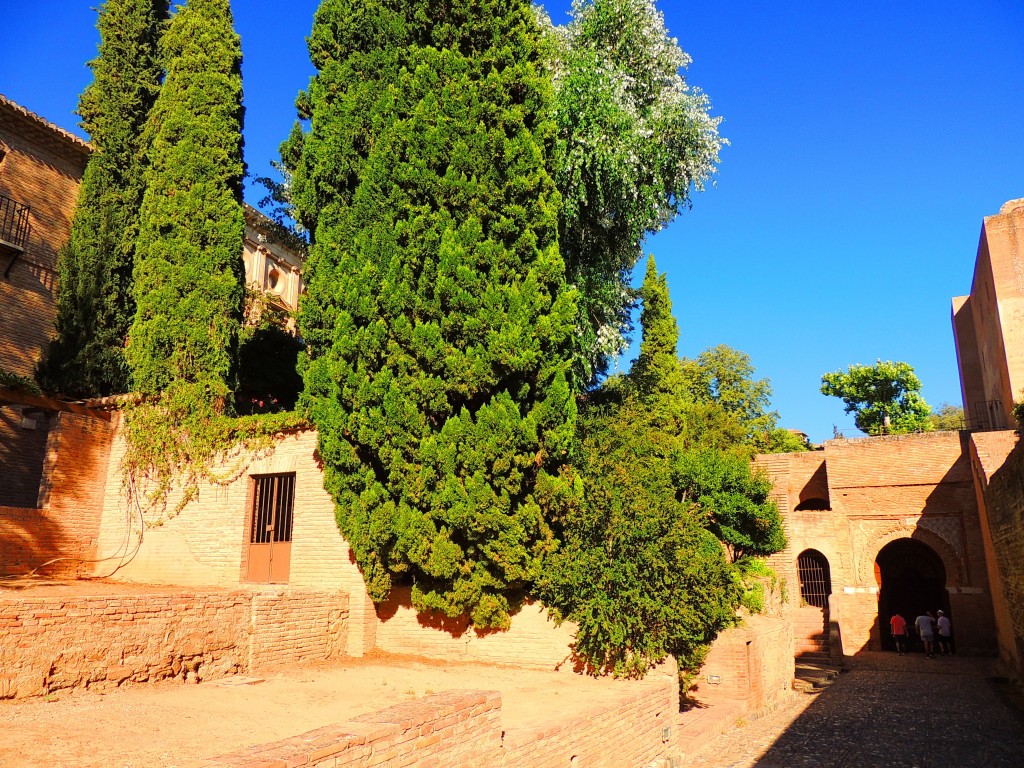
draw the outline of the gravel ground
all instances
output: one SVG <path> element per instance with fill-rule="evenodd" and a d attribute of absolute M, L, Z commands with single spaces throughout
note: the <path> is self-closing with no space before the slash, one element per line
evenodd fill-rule
<path fill-rule="evenodd" d="M 689 768 L 1020 768 L 1024 765 L 1024 719 L 991 676 L 991 660 L 951 658 L 926 659 L 923 655 L 865 654 L 852 659 L 849 670 L 819 694 L 801 696 L 790 706 L 719 736 L 685 764 Z"/>

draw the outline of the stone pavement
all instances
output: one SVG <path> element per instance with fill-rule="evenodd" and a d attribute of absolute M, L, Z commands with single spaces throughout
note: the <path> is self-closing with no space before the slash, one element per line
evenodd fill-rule
<path fill-rule="evenodd" d="M 992 660 L 956 657 L 929 659 L 918 653 L 898 658 L 895 654 L 863 653 L 849 661 L 849 669 L 819 694 L 800 694 L 792 703 L 750 723 L 739 720 L 736 727 L 719 736 L 682 764 L 687 768 L 1021 768 L 1024 764 L 1024 715 L 1005 699 L 992 675 Z"/>

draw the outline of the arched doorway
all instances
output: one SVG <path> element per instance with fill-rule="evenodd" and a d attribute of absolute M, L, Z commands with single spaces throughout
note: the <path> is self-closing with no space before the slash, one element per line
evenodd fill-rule
<path fill-rule="evenodd" d="M 829 562 L 821 552 L 813 549 L 806 549 L 798 557 L 798 572 L 802 605 L 812 606 L 823 609 L 828 607 L 828 597 L 831 593 L 831 582 Z"/>
<path fill-rule="evenodd" d="M 916 617 L 926 611 L 935 612 L 940 609 L 949 614 L 950 610 L 948 595 L 946 588 L 946 572 L 942 560 L 936 552 L 926 544 L 907 538 L 902 538 L 891 542 L 880 550 L 875 561 L 875 576 L 879 587 L 878 614 L 879 636 L 883 650 L 896 650 L 889 629 L 889 621 L 892 615 L 899 612 L 911 627 Z M 915 645 L 915 633 L 911 630 L 911 648 Z"/>

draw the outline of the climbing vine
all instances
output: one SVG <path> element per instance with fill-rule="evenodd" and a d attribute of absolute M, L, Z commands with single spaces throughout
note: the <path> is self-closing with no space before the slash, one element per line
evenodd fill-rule
<path fill-rule="evenodd" d="M 306 427 L 305 419 L 293 412 L 234 417 L 217 411 L 207 398 L 195 396 L 193 388 L 172 386 L 164 394 L 124 406 L 124 435 L 127 449 L 121 464 L 125 487 L 141 507 L 147 527 L 157 527 L 178 514 L 199 492 L 200 484 L 227 485 L 240 477 L 252 460 L 266 454 L 272 447 L 276 436 Z"/>

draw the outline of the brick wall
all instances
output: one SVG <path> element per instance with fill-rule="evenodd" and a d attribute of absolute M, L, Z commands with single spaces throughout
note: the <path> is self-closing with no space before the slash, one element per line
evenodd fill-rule
<path fill-rule="evenodd" d="M 54 558 L 68 558 L 46 567 L 44 574 L 77 576 L 92 572 L 95 567 L 106 567 L 107 563 L 96 564 L 85 562 L 96 557 L 108 470 L 108 457 L 113 430 L 108 422 L 67 413 L 50 414 L 50 429 L 41 433 L 46 439 L 40 482 L 35 493 L 39 503 L 23 508 L 0 507 L 0 575 L 16 575 L 28 572 Z"/>
<path fill-rule="evenodd" d="M 393 588 L 390 599 L 376 610 L 379 621 L 376 630 L 376 646 L 383 650 L 400 654 L 412 654 L 453 661 L 475 661 L 516 665 L 531 668 L 554 669 L 571 659 L 570 645 L 574 637 L 574 626 L 567 622 L 558 627 L 547 616 L 546 610 L 540 603 L 527 603 L 519 613 L 512 616 L 510 630 L 480 634 L 469 628 L 466 618 L 451 619 L 442 615 L 418 614 L 411 605 L 409 588 Z"/>
<path fill-rule="evenodd" d="M 205 768 L 285 768 L 291 765 L 301 765 L 316 768 L 371 765 L 383 768 L 417 765 L 450 768 L 473 768 L 484 765 L 501 765 L 500 693 L 488 691 L 455 691 L 428 696 L 287 739 L 221 756 L 205 764 Z"/>
<path fill-rule="evenodd" d="M 0 505 L 32 508 L 37 507 L 40 483 L 45 456 L 49 418 L 44 414 L 33 416 L 36 412 L 28 411 L 36 425 L 34 429 L 22 428 L 24 409 L 20 406 L 0 406 L 0 476 L 5 479 L 0 485 Z"/>
<path fill-rule="evenodd" d="M 166 511 L 146 510 L 147 525 L 136 555 L 110 576 L 115 579 L 140 583 L 232 587 L 247 583 L 246 567 L 252 475 L 295 472 L 296 477 L 289 586 L 329 593 L 341 592 L 347 595 L 352 631 L 347 634 L 347 655 L 360 656 L 374 645 L 375 613 L 347 541 L 340 534 L 335 520 L 334 503 L 323 487 L 323 478 L 316 455 L 316 433 L 308 431 L 279 437 L 271 450 L 255 456 L 233 456 L 223 470 L 235 480 L 222 485 L 202 484 L 195 499 L 176 514 L 174 508 L 180 496 L 171 495 Z M 129 498 L 119 469 L 126 445 L 119 435 L 113 442 L 106 481 L 99 549 L 101 553 L 116 552 L 126 539 L 138 543 L 138 509 Z"/>
<path fill-rule="evenodd" d="M 786 550 L 770 558 L 770 564 L 785 581 L 794 607 L 799 606 L 800 596 L 796 559 L 803 550 L 816 549 L 828 559 L 832 591 L 832 619 L 837 625 L 845 654 L 852 654 L 864 648 L 879 649 L 878 610 L 879 585 L 875 574 L 875 560 L 883 546 L 900 539 L 912 539 L 926 545 L 938 555 L 945 569 L 947 590 L 961 648 L 984 652 L 993 648 L 994 627 L 983 538 L 967 446 L 967 433 L 938 432 L 826 442 L 823 452 L 757 457 L 757 463 L 771 476 L 783 515 L 788 541 Z M 796 510 L 797 506 L 811 497 L 828 500 L 829 510 Z"/>
<path fill-rule="evenodd" d="M 13 255 L 5 250 L 0 256 L 0 366 L 20 375 L 30 376 L 52 336 L 55 312 L 57 251 L 68 239 L 80 181 L 89 151 L 82 142 L 71 139 L 4 100 L 0 105 L 0 149 L 6 154 L 0 162 L 0 195 L 31 207 L 29 244 L 10 270 L 7 278 L 2 277 Z"/>
<path fill-rule="evenodd" d="M 720 634 L 709 652 L 696 683 L 695 694 L 701 701 L 712 702 L 724 700 L 741 702 L 745 711 L 756 711 L 775 704 L 790 691 L 794 673 L 794 647 L 793 624 L 790 618 L 775 618 L 757 615 L 746 618 L 741 626 L 731 628 Z"/>
<path fill-rule="evenodd" d="M 667 758 L 675 749 L 673 727 L 678 710 L 675 675 L 665 675 L 656 681 L 628 684 L 628 691 L 610 700 L 595 701 L 590 711 L 572 718 L 562 718 L 538 727 L 502 731 L 500 693 L 485 691 L 453 691 L 428 696 L 297 736 L 222 756 L 206 763 L 204 768 L 283 768 L 290 765 L 307 765 L 311 768 L 372 765 L 390 768 L 401 766 L 436 766 L 446 768 L 505 766 L 509 768 L 564 768 L 577 765 L 592 768 L 639 768 Z"/>
<path fill-rule="evenodd" d="M 134 594 L 100 594 L 93 596 L 4 596 L 0 601 L 0 698 L 32 696 L 69 688 L 111 688 L 127 681 L 140 682 L 171 678 L 202 680 L 287 663 L 324 660 L 336 655 L 345 642 L 347 611 L 346 597 L 282 589 L 266 593 L 243 591 L 150 591 Z"/>
<path fill-rule="evenodd" d="M 278 587 L 258 592 L 252 595 L 251 620 L 253 629 L 248 665 L 251 670 L 287 664 L 336 659 L 345 655 L 348 626 L 348 612 L 347 595 L 339 591 L 332 593 L 299 590 Z"/>
<path fill-rule="evenodd" d="M 503 767 L 564 768 L 577 765 L 589 768 L 621 768 L 625 766 L 647 766 L 676 752 L 675 724 L 678 718 L 678 684 L 675 674 L 655 673 L 641 683 L 629 684 L 629 693 L 595 702 L 590 711 L 538 727 L 510 730 L 505 733 Z"/>
<path fill-rule="evenodd" d="M 1014 432 L 998 432 L 972 434 L 972 456 L 982 517 L 991 581 L 1000 655 L 1009 672 L 1019 681 L 1024 681 L 1024 444 Z"/>

